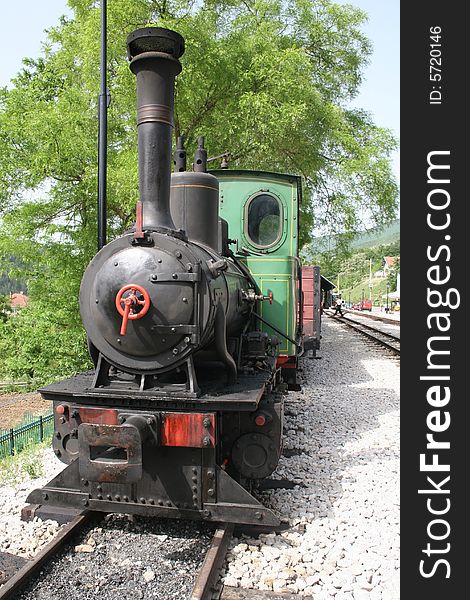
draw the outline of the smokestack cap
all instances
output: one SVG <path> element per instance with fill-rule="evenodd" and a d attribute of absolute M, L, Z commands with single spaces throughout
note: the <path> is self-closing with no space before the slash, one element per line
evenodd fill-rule
<path fill-rule="evenodd" d="M 168 54 L 177 59 L 182 56 L 185 50 L 184 38 L 176 32 L 165 28 L 153 27 L 149 27 L 136 30 L 127 36 L 127 52 L 129 60 L 131 60 L 140 54 L 147 52 L 160 52 Z"/>

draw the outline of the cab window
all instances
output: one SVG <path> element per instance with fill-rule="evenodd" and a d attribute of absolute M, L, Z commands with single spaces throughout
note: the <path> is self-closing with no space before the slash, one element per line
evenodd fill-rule
<path fill-rule="evenodd" d="M 280 202 L 277 198 L 270 194 L 263 193 L 255 196 L 249 200 L 246 209 L 246 221 L 245 228 L 248 239 L 254 245 L 261 248 L 266 248 L 271 246 L 278 242 L 282 233 L 282 206 Z"/>

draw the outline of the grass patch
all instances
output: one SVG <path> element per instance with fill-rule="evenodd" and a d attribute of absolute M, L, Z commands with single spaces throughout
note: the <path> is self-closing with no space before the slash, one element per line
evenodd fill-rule
<path fill-rule="evenodd" d="M 51 439 L 47 439 L 40 443 L 31 443 L 27 445 L 17 454 L 0 458 L 0 485 L 20 483 L 26 479 L 36 479 L 44 475 L 43 462 L 44 454 L 44 450 L 50 448 L 51 444 Z"/>
<path fill-rule="evenodd" d="M 0 458 L 6 457 L 13 452 L 17 455 L 32 444 L 38 443 L 51 438 L 54 428 L 54 418 L 52 413 L 45 415 L 35 416 L 30 414 L 23 415 L 23 420 L 18 426 L 8 429 L 0 429 Z"/>

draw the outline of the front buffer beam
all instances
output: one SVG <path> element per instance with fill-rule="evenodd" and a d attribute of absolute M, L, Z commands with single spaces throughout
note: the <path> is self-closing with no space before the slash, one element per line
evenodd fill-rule
<path fill-rule="evenodd" d="M 155 517 L 199 519 L 210 521 L 277 527 L 281 524 L 279 517 L 272 511 L 261 504 L 246 490 L 217 465 L 209 468 L 193 465 L 183 466 L 174 464 L 171 470 L 174 475 L 171 486 L 164 486 L 169 470 L 163 468 L 162 477 L 155 478 L 155 472 L 149 474 L 144 469 L 142 481 L 129 484 L 91 481 L 81 478 L 79 472 L 79 458 L 69 465 L 43 488 L 33 490 L 27 498 L 27 502 L 44 506 L 57 507 L 59 512 L 62 507 L 92 510 L 107 513 L 121 513 Z M 187 502 L 189 494 L 192 502 Z M 153 486 L 148 484 L 153 480 Z"/>

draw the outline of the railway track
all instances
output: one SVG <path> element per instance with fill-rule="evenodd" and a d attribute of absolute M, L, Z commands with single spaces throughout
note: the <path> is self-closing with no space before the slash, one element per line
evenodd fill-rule
<path fill-rule="evenodd" d="M 400 320 L 391 318 L 386 316 L 376 314 L 366 311 L 359 311 L 348 309 L 347 310 L 348 313 L 369 319 L 395 325 L 400 325 Z"/>
<path fill-rule="evenodd" d="M 290 594 L 285 592 L 281 593 L 256 589 L 218 585 L 219 574 L 227 552 L 234 529 L 234 524 L 223 524 L 216 530 L 211 544 L 208 550 L 203 564 L 199 572 L 189 599 L 191 600 L 292 600 L 299 597 L 295 594 Z M 312 597 L 307 596 L 306 600 Z"/>
<path fill-rule="evenodd" d="M 188 600 L 248 600 L 275 599 L 279 598 L 288 599 L 289 595 L 280 595 L 274 592 L 263 592 L 259 590 L 238 588 L 223 585 L 219 583 L 219 576 L 234 530 L 234 525 L 225 523 L 219 525 L 214 534 L 205 556 L 202 566 L 199 570 L 192 590 Z M 74 518 L 71 522 L 64 526 L 58 534 L 34 559 L 25 561 L 23 566 L 7 579 L 6 583 L 0 587 L 0 600 L 11 600 L 19 597 L 26 587 L 36 577 L 43 567 L 59 553 L 72 538 L 80 533 L 97 515 L 90 510 Z"/>
<path fill-rule="evenodd" d="M 346 317 L 337 317 L 332 314 L 325 311 L 324 314 L 334 319 L 339 321 L 350 328 L 354 330 L 389 350 L 396 355 L 400 355 L 400 338 L 394 335 L 377 329 L 368 325 L 354 321 Z"/>
<path fill-rule="evenodd" d="M 194 584 L 189 600 L 210 600 L 220 597 L 220 590 L 217 589 L 217 582 L 220 569 L 222 565 L 231 540 L 234 528 L 233 524 L 222 524 L 215 532 L 210 546 L 206 554 L 205 559 Z"/>
<path fill-rule="evenodd" d="M 0 587 L 0 600 L 8 600 L 16 598 L 23 589 L 37 574 L 40 570 L 51 558 L 57 554 L 72 537 L 80 532 L 91 520 L 95 514 L 91 512 L 86 512 L 77 516 L 60 530 L 56 537 L 37 554 L 32 560 L 25 562 L 23 566 Z"/>
<path fill-rule="evenodd" d="M 15 563 L 24 563 L 13 575 L 6 573 L 7 581 L 0 588 L 0 600 L 9 600 L 17 598 L 24 589 L 38 574 L 42 568 L 60 552 L 73 536 L 78 535 L 91 520 L 96 517 L 96 513 L 89 511 L 76 517 L 61 529 L 56 537 L 32 560 L 18 559 Z M 197 575 L 189 600 L 212 600 L 216 598 L 239 598 L 237 588 L 232 588 L 222 595 L 221 586 L 217 586 L 219 576 L 232 536 L 234 528 L 234 524 L 221 524 L 216 530 L 205 556 L 204 562 Z"/>

